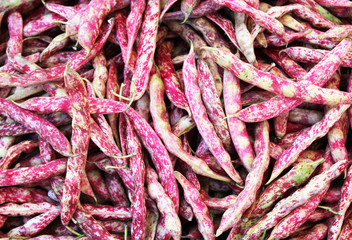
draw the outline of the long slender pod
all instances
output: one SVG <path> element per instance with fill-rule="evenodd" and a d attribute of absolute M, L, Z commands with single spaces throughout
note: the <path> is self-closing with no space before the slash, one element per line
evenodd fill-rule
<path fill-rule="evenodd" d="M 228 50 L 231 49 L 229 45 L 219 32 L 217 30 L 215 26 L 209 21 L 205 18 L 203 17 L 201 18 L 188 20 L 187 22 L 196 30 L 202 33 L 203 36 L 205 41 L 210 45 L 208 46 L 216 47 Z"/>
<path fill-rule="evenodd" d="M 118 97 L 113 94 L 117 92 L 121 89 L 118 83 L 118 76 L 116 65 L 112 63 L 109 68 L 109 72 L 108 79 L 106 85 L 106 98 L 109 99 L 117 101 Z M 119 145 L 119 141 L 117 125 L 118 121 L 118 114 L 111 114 L 107 116 L 109 122 L 114 138 L 118 145 Z"/>
<path fill-rule="evenodd" d="M 281 96 L 278 96 L 266 101 L 256 104 L 254 104 L 247 108 L 242 110 L 236 114 L 237 117 L 245 121 L 260 121 L 264 119 L 268 119 L 279 115 L 298 106 L 303 101 L 300 101 Z M 330 56 L 326 55 L 324 59 L 318 64 L 314 66 L 308 74 L 306 74 L 302 80 L 309 80 L 310 83 L 320 86 L 324 85 L 336 70 L 340 64 L 343 57 L 351 45 L 350 41 L 342 41 L 338 47 L 334 48 L 329 54 Z M 250 113 L 255 113 L 259 112 L 260 110 L 261 114 L 256 114 L 255 120 L 252 118 Z M 327 74 L 322 74 L 322 71 L 326 71 L 329 66 L 329 71 L 324 72 Z M 265 107 L 266 111 L 261 110 Z M 292 95 L 289 97 L 293 97 Z"/>
<path fill-rule="evenodd" d="M 134 96 L 134 100 L 137 100 L 142 97 L 148 86 L 149 80 L 149 75 L 153 65 L 153 58 L 156 47 L 156 39 L 158 28 L 158 24 L 160 13 L 160 8 L 158 0 L 153 0 L 147 2 L 144 19 L 141 30 L 141 41 L 138 48 L 137 54 L 137 58 L 135 68 L 132 79 L 131 90 L 131 95 Z"/>
<path fill-rule="evenodd" d="M 305 223 L 311 213 L 317 208 L 326 192 L 328 191 L 330 185 L 327 185 L 322 191 L 315 196 L 311 198 L 308 202 L 292 211 L 289 215 L 282 219 L 273 229 L 269 238 L 270 239 L 284 238 L 289 236 L 302 225 Z"/>
<path fill-rule="evenodd" d="M 67 159 L 57 159 L 45 164 L 38 165 L 36 166 L 13 169 L 0 170 L 0 178 L 1 176 L 0 185 L 2 187 L 19 185 L 31 183 L 50 178 L 51 177 L 59 175 L 65 172 Z"/>
<path fill-rule="evenodd" d="M 346 168 L 348 164 L 347 161 L 340 161 L 331 166 L 328 170 L 314 177 L 302 188 L 296 191 L 288 197 L 283 199 L 276 204 L 273 210 L 261 218 L 255 225 L 251 227 L 247 230 L 243 239 L 258 239 L 264 231 L 265 229 L 269 229 L 276 225 L 279 220 L 283 217 L 287 215 L 292 210 L 302 205 L 307 202 L 310 198 L 316 195 L 328 184 L 333 180 L 339 176 Z"/>
<path fill-rule="evenodd" d="M 225 171 L 235 182 L 242 183 L 242 180 L 232 164 L 230 156 L 226 151 L 223 146 L 222 142 L 216 134 L 213 126 L 207 116 L 206 109 L 202 103 L 200 90 L 198 86 L 198 74 L 195 61 L 195 58 L 192 45 L 191 44 L 191 49 L 187 58 L 184 63 L 183 68 L 183 75 L 185 87 L 185 93 L 189 103 L 192 114 L 197 126 L 199 131 L 210 150 L 221 166 Z"/>
<path fill-rule="evenodd" d="M 201 92 L 203 103 L 207 111 L 208 116 L 214 127 L 216 133 L 222 142 L 224 147 L 227 151 L 231 153 L 233 148 L 231 141 L 231 137 L 227 123 L 225 119 L 225 115 L 220 98 L 217 93 L 215 83 L 208 66 L 205 61 L 201 60 L 197 60 L 198 74 L 198 85 Z"/>
<path fill-rule="evenodd" d="M 130 56 L 133 50 L 133 46 L 140 27 L 141 27 L 142 21 L 143 13 L 145 10 L 146 5 L 146 1 L 144 0 L 132 0 L 131 3 L 131 11 L 128 16 L 126 20 L 126 25 L 128 41 L 126 48 L 127 49 L 122 52 L 127 51 L 123 54 L 124 58 L 125 64 L 128 64 L 130 60 Z"/>
<path fill-rule="evenodd" d="M 346 178 L 342 186 L 341 193 L 341 197 L 338 204 L 338 215 L 333 216 L 332 221 L 330 222 L 327 239 L 331 240 L 333 239 L 337 239 L 340 233 L 342 228 L 343 222 L 346 212 L 352 201 L 351 187 L 352 177 L 352 168 L 350 167 L 349 167 Z"/>
<path fill-rule="evenodd" d="M 279 21 L 273 18 L 264 12 L 260 11 L 259 10 L 254 8 L 249 5 L 244 1 L 238 1 L 234 2 L 229 0 L 217 0 L 213 2 L 215 2 L 220 5 L 226 6 L 235 12 L 244 13 L 251 17 L 257 23 L 272 32 L 279 35 L 280 36 L 284 36 L 285 32 L 284 27 Z"/>
<path fill-rule="evenodd" d="M 252 170 L 249 173 L 246 178 L 245 184 L 245 188 L 241 191 L 236 200 L 236 203 L 226 210 L 222 217 L 220 225 L 216 232 L 216 236 L 220 235 L 229 228 L 234 227 L 238 224 L 245 210 L 247 210 L 253 203 L 256 197 L 256 193 L 260 187 L 262 182 L 264 173 L 268 167 L 270 159 L 269 152 L 269 126 L 268 121 L 257 123 L 255 136 L 256 138 L 254 145 L 256 156 L 253 162 Z"/>
<path fill-rule="evenodd" d="M 253 41 L 252 37 L 245 24 L 246 17 L 246 13 L 234 13 L 235 17 L 235 28 L 236 38 L 238 43 L 240 47 L 240 51 L 243 53 L 247 60 L 250 64 L 254 64 L 256 60 L 256 57 L 254 52 Z"/>
<path fill-rule="evenodd" d="M 48 141 L 55 150 L 63 155 L 68 156 L 72 155 L 71 146 L 67 139 L 54 125 L 35 114 L 32 113 L 19 107 L 15 104 L 10 101 L 0 98 L 0 112 L 5 115 L 19 123 L 23 124 L 26 128 L 31 129 L 35 132 L 39 134 L 42 138 Z"/>
<path fill-rule="evenodd" d="M 258 70 L 251 65 L 243 62 L 234 55 L 224 50 L 206 47 L 202 50 L 210 55 L 212 59 L 216 61 L 220 65 L 233 73 L 242 80 L 255 85 L 264 89 L 287 97 L 309 102 L 332 105 L 342 104 L 351 103 L 351 96 L 347 93 L 339 91 L 317 87 L 307 80 L 303 82 L 297 83 L 275 75 L 274 74 L 265 72 Z M 350 47 L 351 42 L 347 41 Z"/>
<path fill-rule="evenodd" d="M 165 90 L 163 83 L 160 78 L 160 75 L 157 73 L 151 77 L 149 90 L 151 99 L 150 106 L 151 114 L 153 118 L 154 128 L 158 135 L 163 141 L 167 149 L 173 154 L 192 167 L 192 170 L 201 175 L 217 179 L 224 181 L 230 181 L 227 178 L 213 172 L 203 160 L 199 158 L 193 156 L 187 152 L 183 149 L 181 140 L 172 133 L 170 124 L 168 122 L 168 116 L 165 103 L 163 99 Z"/>
<path fill-rule="evenodd" d="M 220 75 L 219 71 L 214 61 L 207 58 L 205 54 L 201 50 L 202 47 L 206 47 L 207 45 L 205 41 L 193 30 L 188 26 L 180 23 L 176 21 L 169 21 L 165 23 L 167 24 L 167 26 L 174 32 L 181 36 L 189 45 L 193 44 L 196 54 L 198 54 L 200 58 L 206 60 L 207 63 L 212 73 L 213 78 L 215 82 L 218 95 L 221 96 L 222 90 L 223 89 L 222 84 L 222 79 Z M 210 40 L 213 31 L 209 33 L 210 37 Z M 214 39 L 212 42 L 215 43 Z"/>
<path fill-rule="evenodd" d="M 220 15 L 219 13 L 216 12 L 212 13 L 206 14 L 206 17 L 212 21 L 216 24 L 221 28 L 222 28 L 230 40 L 237 49 L 241 49 L 240 48 L 237 41 L 235 33 L 235 28 L 232 22 L 229 20 Z"/>
<path fill-rule="evenodd" d="M 161 183 L 169 197 L 171 198 L 174 203 L 176 209 L 178 209 L 179 202 L 178 189 L 177 185 L 176 180 L 173 173 L 173 167 L 171 162 L 170 157 L 165 147 L 155 132 L 146 120 L 141 116 L 137 112 L 131 108 L 128 108 L 124 113 L 129 117 L 135 130 L 139 136 L 144 146 L 148 151 L 156 168 Z"/>
<path fill-rule="evenodd" d="M 190 113 L 190 112 L 187 100 L 183 91 L 179 80 L 177 77 L 174 66 L 173 66 L 171 58 L 171 52 L 173 44 L 169 41 L 165 41 L 157 48 L 156 55 L 156 62 L 160 71 L 163 82 L 165 86 L 166 94 L 171 102 L 177 107 L 185 110 Z"/>
<path fill-rule="evenodd" d="M 157 204 L 158 208 L 162 215 L 165 219 L 165 227 L 167 232 L 175 239 L 180 239 L 181 233 L 181 223 L 179 218 L 176 213 L 175 208 L 171 199 L 167 195 L 163 189 L 161 185 L 157 180 L 157 175 L 155 171 L 149 166 L 147 166 L 146 179 L 148 186 L 148 191 L 149 195 Z"/>
<path fill-rule="evenodd" d="M 232 141 L 241 160 L 244 166 L 248 171 L 252 168 L 252 164 L 255 157 L 247 131 L 245 123 L 237 118 L 227 118 L 227 121 L 231 136 Z M 225 69 L 223 79 L 223 87 L 224 85 L 223 94 L 224 103 L 226 114 L 227 116 L 231 116 L 242 108 L 240 86 L 239 79 L 230 72 Z"/>
<path fill-rule="evenodd" d="M 310 128 L 303 131 L 294 141 L 291 146 L 284 151 L 279 158 L 275 163 L 271 176 L 268 182 L 269 183 L 278 176 L 285 169 L 295 161 L 300 153 L 316 139 L 321 137 L 327 134 L 329 130 L 333 125 L 334 123 L 338 121 L 343 113 L 348 109 L 350 105 L 341 105 L 336 108 L 333 108 L 329 110 L 321 121 L 315 124 Z"/>
<path fill-rule="evenodd" d="M 132 239 L 144 239 L 146 226 L 146 222 L 145 220 L 147 215 L 146 210 L 145 195 L 146 195 L 144 187 L 145 179 L 145 167 L 143 159 L 142 151 L 142 147 L 138 139 L 133 130 L 132 124 L 130 122 L 126 117 L 126 132 L 127 138 L 126 151 L 127 155 L 133 155 L 130 159 L 130 169 L 136 184 L 135 191 L 133 194 L 131 209 L 132 213 L 132 227 L 131 229 Z M 123 118 L 123 116 L 120 117 Z"/>
<path fill-rule="evenodd" d="M 347 131 L 344 129 L 348 128 L 348 126 L 347 113 L 345 112 L 337 122 L 332 126 L 327 135 L 329 144 L 331 151 L 331 153 L 335 162 L 341 160 L 348 159 L 348 153 L 345 145 L 347 137 Z M 341 72 L 339 68 L 332 77 L 325 85 L 326 88 L 336 89 L 340 89 Z M 327 111 L 332 108 L 330 107 L 326 107 L 326 111 Z"/>
<path fill-rule="evenodd" d="M 37 216 L 32 218 L 25 223 L 25 224 L 18 227 L 14 228 L 7 233 L 8 236 L 13 237 L 21 236 L 28 237 L 33 236 L 37 234 L 51 223 L 60 213 L 60 211 L 58 207 L 49 210 Z"/>
<path fill-rule="evenodd" d="M 175 176 L 181 185 L 184 190 L 185 199 L 191 206 L 198 223 L 198 228 L 202 235 L 204 239 L 215 239 L 213 222 L 211 220 L 208 209 L 204 202 L 202 201 L 199 193 L 197 189 L 180 173 L 176 171 L 175 172 Z"/>
<path fill-rule="evenodd" d="M 296 165 L 287 173 L 283 176 L 272 183 L 261 193 L 254 204 L 254 206 L 251 211 L 251 218 L 257 218 L 261 217 L 270 211 L 271 207 L 274 205 L 275 201 L 282 197 L 290 188 L 299 186 L 305 182 L 309 179 L 316 168 L 321 162 L 317 161 L 315 162 L 303 162 Z"/>
<path fill-rule="evenodd" d="M 313 63 L 313 64 L 317 63 L 322 60 L 325 55 L 329 52 L 328 50 L 320 49 L 312 49 L 305 47 L 300 47 L 296 46 L 298 47 L 289 47 L 285 49 L 281 50 L 281 52 L 280 56 L 285 56 L 285 54 L 294 61 L 306 63 Z M 343 67 L 351 67 L 352 65 L 352 54 L 348 52 L 344 58 L 342 58 L 341 65 Z M 286 53 L 284 54 L 281 53 Z"/>
<path fill-rule="evenodd" d="M 68 164 L 61 204 L 62 211 L 61 212 L 61 220 L 64 225 L 68 224 L 74 213 L 78 203 L 81 190 L 82 178 L 87 156 L 88 150 L 90 131 L 90 119 L 88 97 L 87 91 L 83 81 L 78 74 L 67 67 L 65 71 L 65 84 L 71 104 L 72 114 L 72 135 L 71 139 L 72 145 L 72 151 L 75 156 L 68 159 Z"/>

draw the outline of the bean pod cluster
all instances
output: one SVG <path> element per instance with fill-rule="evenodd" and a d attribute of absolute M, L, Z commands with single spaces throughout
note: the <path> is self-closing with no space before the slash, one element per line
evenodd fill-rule
<path fill-rule="evenodd" d="M 352 239 L 352 150 L 351 145 L 352 105 L 352 2 L 348 0 L 276 0 L 272 1 L 246 0 L 63 0 L 11 0 L 0 2 L 0 239 L 89 239 L 164 239 L 224 239 L 233 240 L 320 239 L 337 240 Z"/>

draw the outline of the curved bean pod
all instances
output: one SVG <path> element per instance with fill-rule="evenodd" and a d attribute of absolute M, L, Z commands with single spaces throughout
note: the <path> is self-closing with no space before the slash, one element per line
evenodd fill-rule
<path fill-rule="evenodd" d="M 66 167 L 67 159 L 58 159 L 45 164 L 29 167 L 25 167 L 21 168 L 13 169 L 0 170 L 0 186 L 3 187 L 8 186 L 12 186 L 24 184 L 35 182 L 59 175 L 66 171 Z"/>
<path fill-rule="evenodd" d="M 277 116 L 298 106 L 303 101 L 300 101 L 281 96 L 279 96 L 271 99 L 262 103 L 254 104 L 247 108 L 237 113 L 235 116 L 245 121 L 250 121 L 254 120 L 250 116 L 250 112 L 256 113 L 261 112 L 260 116 L 255 117 L 255 120 L 260 121 L 264 119 L 268 119 Z M 342 41 L 339 46 L 334 49 L 335 50 L 330 51 L 329 55 L 330 56 L 326 55 L 323 60 L 312 69 L 304 76 L 303 80 L 309 80 L 310 83 L 320 86 L 324 85 L 332 75 L 337 69 L 341 62 L 341 58 L 346 55 L 347 51 L 351 45 L 351 42 L 347 41 Z M 328 67 L 330 71 L 326 71 L 322 76 L 321 72 L 327 70 Z M 264 107 L 267 111 L 262 111 Z"/>
<path fill-rule="evenodd" d="M 215 131 L 217 135 L 223 143 L 225 149 L 229 152 L 231 152 L 233 148 L 231 141 L 231 137 L 227 123 L 225 119 L 225 115 L 220 98 L 216 91 L 215 81 L 212 76 L 209 68 L 207 64 L 202 60 L 198 60 L 198 85 L 201 92 L 203 103 L 207 111 L 208 116 L 214 127 Z"/>
<path fill-rule="evenodd" d="M 149 75 L 152 68 L 153 62 L 153 57 L 156 47 L 156 40 L 158 24 L 160 14 L 160 10 L 159 1 L 153 0 L 148 2 L 146 8 L 144 20 L 141 30 L 141 41 L 138 48 L 137 54 L 137 58 L 135 68 L 132 79 L 131 92 L 131 96 L 134 96 L 134 100 L 137 100 L 142 97 L 148 86 L 149 80 Z"/>
<path fill-rule="evenodd" d="M 67 225 L 71 219 L 74 213 L 78 203 L 82 184 L 82 179 L 87 157 L 90 134 L 90 117 L 87 91 L 83 81 L 77 72 L 74 71 L 67 67 L 64 74 L 65 76 L 64 80 L 66 88 L 70 101 L 72 113 L 72 135 L 71 139 L 72 147 L 72 152 L 77 156 L 69 157 L 67 165 L 68 166 L 66 175 L 61 203 L 61 220 L 63 225 Z"/>
<path fill-rule="evenodd" d="M 157 175 L 155 171 L 149 166 L 147 166 L 146 179 L 148 186 L 148 191 L 149 195 L 157 204 L 159 210 L 165 219 L 165 230 L 175 239 L 180 239 L 181 233 L 181 223 L 179 218 L 175 210 L 175 207 L 171 199 L 167 195 L 157 180 Z"/>
<path fill-rule="evenodd" d="M 344 92 L 334 90 L 326 89 L 313 85 L 307 81 L 298 83 L 290 81 L 270 73 L 263 72 L 255 68 L 251 65 L 243 62 L 234 55 L 224 50 L 206 47 L 202 50 L 220 65 L 233 73 L 242 80 L 258 86 L 264 89 L 287 97 L 309 102 L 316 103 L 333 105 L 351 103 L 352 96 Z M 348 45 L 351 46 L 352 42 L 348 41 Z"/>
<path fill-rule="evenodd" d="M 209 215 L 208 209 L 204 202 L 202 201 L 199 193 L 197 189 L 180 173 L 176 171 L 175 172 L 175 176 L 181 185 L 184 190 L 185 199 L 191 206 L 198 223 L 198 228 L 202 235 L 204 239 L 208 240 L 209 239 L 215 239 L 214 232 L 214 227 Z"/>
<path fill-rule="evenodd" d="M 7 233 L 8 236 L 12 237 L 23 236 L 27 237 L 36 235 L 37 234 L 51 223 L 56 217 L 60 215 L 60 211 L 59 207 L 57 207 L 49 210 L 37 216 L 32 218 L 25 223 L 25 224 L 18 227 L 14 228 Z"/>
<path fill-rule="evenodd" d="M 176 180 L 173 173 L 173 167 L 171 163 L 170 157 L 166 149 L 161 141 L 155 132 L 144 118 L 131 108 L 128 108 L 124 113 L 129 117 L 135 130 L 139 136 L 144 146 L 148 151 L 150 155 L 158 173 L 159 178 L 163 187 L 168 195 L 172 200 L 174 204 L 176 209 L 178 209 L 179 202 L 178 189 L 177 185 Z M 126 106 L 121 109 L 126 109 Z"/>
<path fill-rule="evenodd" d="M 185 110 L 190 113 L 190 112 L 187 100 L 183 91 L 180 83 L 177 77 L 171 58 L 171 50 L 173 45 L 171 41 L 166 41 L 161 44 L 158 48 L 156 52 L 156 62 L 160 71 L 163 82 L 165 86 L 166 94 L 171 102 L 177 107 Z"/>
<path fill-rule="evenodd" d="M 158 135 L 163 141 L 167 149 L 173 154 L 178 157 L 192 167 L 192 170 L 196 173 L 205 176 L 217 179 L 224 181 L 230 181 L 227 178 L 213 172 L 202 159 L 195 157 L 188 153 L 183 149 L 181 140 L 172 134 L 171 127 L 168 122 L 168 118 L 165 103 L 163 99 L 164 95 L 165 88 L 158 74 L 154 74 L 151 78 L 149 87 L 150 91 L 151 101 L 150 106 L 151 114 L 153 118 L 154 128 Z"/>
<path fill-rule="evenodd" d="M 248 174 L 246 178 L 245 185 L 244 189 L 241 191 L 236 199 L 236 203 L 226 210 L 222 217 L 220 225 L 216 232 L 217 237 L 229 228 L 234 227 L 238 224 L 243 214 L 253 203 L 255 199 L 256 193 L 261 185 L 264 173 L 268 167 L 270 159 L 269 152 L 269 125 L 267 121 L 257 124 L 255 132 L 255 141 L 254 145 L 256 156 L 253 162 L 252 170 Z"/>
<path fill-rule="evenodd" d="M 237 118 L 227 118 L 227 121 L 231 136 L 232 141 L 241 160 L 244 166 L 248 171 L 252 168 L 252 164 L 255 157 L 247 132 L 245 123 Z M 223 96 L 226 114 L 228 117 L 234 114 L 242 108 L 241 101 L 241 97 L 239 81 L 233 74 L 226 70 L 224 71 L 223 82 L 224 88 L 223 92 Z"/>
<path fill-rule="evenodd" d="M 72 155 L 71 150 L 71 146 L 67 139 L 54 125 L 35 114 L 32 113 L 19 107 L 15 104 L 10 101 L 0 98 L 0 112 L 5 115 L 19 123 L 23 124 L 26 128 L 34 130 L 34 132 L 38 133 L 43 139 L 47 140 L 56 151 L 65 156 L 69 156 Z"/>
<path fill-rule="evenodd" d="M 221 141 L 218 136 L 217 136 L 213 126 L 207 116 L 206 109 L 202 103 L 200 90 L 197 83 L 198 79 L 198 74 L 195 63 L 195 58 L 192 46 L 190 52 L 184 63 L 183 68 L 183 72 L 185 88 L 185 93 L 189 103 L 192 114 L 197 126 L 199 131 L 210 150 L 217 160 L 221 166 L 230 177 L 230 178 L 239 183 L 242 183 L 242 180 L 232 164 L 230 156 L 225 150 Z"/>
<path fill-rule="evenodd" d="M 243 239 L 245 240 L 254 239 L 258 239 L 264 231 L 265 229 L 269 229 L 277 224 L 280 219 L 288 214 L 294 209 L 302 205 L 308 201 L 312 197 L 316 195 L 328 184 L 333 180 L 339 176 L 346 168 L 348 164 L 347 161 L 340 161 L 331 166 L 328 170 L 314 177 L 302 188 L 298 190 L 288 197 L 283 199 L 276 204 L 273 210 L 260 219 L 255 225 L 251 227 L 247 230 Z"/>
<path fill-rule="evenodd" d="M 229 0 L 215 0 L 214 2 L 220 5 L 226 6 L 235 12 L 244 13 L 251 17 L 255 22 L 272 32 L 279 35 L 279 36 L 283 36 L 285 33 L 283 25 L 277 20 L 271 17 L 267 14 L 252 7 L 242 0 L 240 1 L 233 2 Z"/>
<path fill-rule="evenodd" d="M 327 134 L 329 130 L 333 125 L 349 107 L 351 105 L 341 105 L 336 108 L 333 108 L 329 110 L 321 121 L 315 124 L 310 128 L 303 131 L 294 141 L 291 146 L 284 151 L 279 158 L 275 163 L 271 176 L 268 182 L 269 183 L 274 179 L 285 169 L 295 161 L 300 153 L 316 139 L 321 137 Z"/>
<path fill-rule="evenodd" d="M 126 65 L 128 64 L 130 60 L 130 56 L 133 50 L 133 46 L 138 33 L 139 29 L 141 26 L 142 22 L 143 12 L 144 12 L 146 7 L 146 3 L 145 0 L 132 0 L 131 3 L 131 11 L 128 16 L 126 20 L 126 24 L 127 36 L 128 41 L 125 52 L 126 51 L 124 59 Z"/>

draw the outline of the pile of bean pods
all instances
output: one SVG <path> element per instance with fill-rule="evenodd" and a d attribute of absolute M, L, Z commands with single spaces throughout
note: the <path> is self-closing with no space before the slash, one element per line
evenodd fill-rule
<path fill-rule="evenodd" d="M 352 139 L 351 135 L 352 115 L 352 52 L 352 1 L 346 0 L 167 0 L 5 0 L 0 2 L 0 239 L 87 239 L 91 240 L 118 239 L 247 239 L 302 239 L 352 239 Z"/>

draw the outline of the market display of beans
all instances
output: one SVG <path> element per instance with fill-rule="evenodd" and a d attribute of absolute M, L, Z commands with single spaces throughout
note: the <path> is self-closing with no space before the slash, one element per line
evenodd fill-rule
<path fill-rule="evenodd" d="M 352 52 L 352 0 L 47 0 L 0 0 L 0 240 L 21 239 L 45 240 L 168 239 L 288 240 L 352 240 Z"/>

